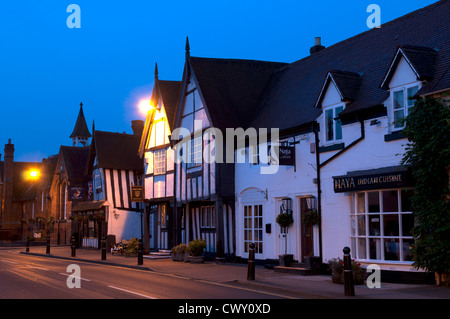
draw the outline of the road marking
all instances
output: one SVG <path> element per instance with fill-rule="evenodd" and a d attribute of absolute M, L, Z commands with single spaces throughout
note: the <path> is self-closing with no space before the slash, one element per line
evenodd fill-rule
<path fill-rule="evenodd" d="M 61 273 L 59 274 L 66 276 L 70 276 L 73 274 Z M 80 277 L 79 279 L 82 280 L 90 282 L 91 280 L 83 278 Z M 76 278 L 78 279 L 78 277 Z"/>
<path fill-rule="evenodd" d="M 1 261 L 8 263 L 15 264 L 19 264 L 16 262 L 2 259 Z"/>
<path fill-rule="evenodd" d="M 47 271 L 49 270 L 44 268 L 31 265 L 28 265 L 29 268 L 32 268 L 42 270 Z"/>
<path fill-rule="evenodd" d="M 157 298 L 142 294 L 125 289 L 113 286 L 107 286 L 110 288 L 115 289 L 121 291 L 122 291 L 133 294 L 149 299 L 157 299 Z"/>

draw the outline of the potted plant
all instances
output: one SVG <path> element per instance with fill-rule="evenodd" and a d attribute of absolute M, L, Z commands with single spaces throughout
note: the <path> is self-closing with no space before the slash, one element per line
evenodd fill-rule
<path fill-rule="evenodd" d="M 335 258 L 331 260 L 330 259 L 329 264 L 332 275 L 332 283 L 344 283 L 344 261 L 339 258 Z M 351 264 L 352 268 L 353 280 L 354 284 L 358 285 L 364 283 L 364 271 L 361 264 L 352 259 Z"/>
<path fill-rule="evenodd" d="M 188 249 L 189 251 L 189 261 L 193 263 L 202 263 L 204 258 L 203 253 L 206 248 L 206 241 L 203 239 L 195 239 L 189 243 Z"/>
<path fill-rule="evenodd" d="M 306 212 L 305 213 L 303 216 L 303 223 L 311 225 L 315 225 L 320 223 L 320 216 L 315 208 Z"/>
<path fill-rule="evenodd" d="M 128 257 L 132 257 L 137 256 L 138 253 L 139 243 L 138 239 L 133 237 L 133 238 L 130 239 L 126 245 L 124 251 L 124 255 Z"/>
<path fill-rule="evenodd" d="M 173 247 L 171 250 L 171 256 L 173 261 L 188 261 L 188 247 L 186 244 L 182 243 L 178 245 Z"/>

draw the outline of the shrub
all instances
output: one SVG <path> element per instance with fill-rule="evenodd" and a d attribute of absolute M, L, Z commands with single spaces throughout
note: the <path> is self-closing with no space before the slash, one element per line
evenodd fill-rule
<path fill-rule="evenodd" d="M 206 247 L 206 241 L 203 239 L 197 239 L 190 242 L 188 247 L 190 255 L 193 256 L 201 256 L 203 253 Z"/>

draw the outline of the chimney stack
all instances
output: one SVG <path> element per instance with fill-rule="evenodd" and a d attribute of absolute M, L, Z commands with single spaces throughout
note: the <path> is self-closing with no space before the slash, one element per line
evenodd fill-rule
<path fill-rule="evenodd" d="M 15 220 L 13 215 L 12 217 L 12 208 L 13 186 L 13 179 L 14 173 L 13 175 L 14 149 L 14 144 L 11 144 L 11 139 L 8 139 L 8 144 L 5 145 L 4 152 L 4 167 L 3 194 L 2 202 L 3 200 L 2 223 L 4 224 L 8 224 Z"/>
<path fill-rule="evenodd" d="M 314 46 L 310 48 L 310 54 L 313 54 L 322 50 L 326 48 L 325 47 L 321 45 L 321 37 L 315 37 L 315 44 Z"/>
<path fill-rule="evenodd" d="M 141 136 L 143 132 L 144 126 L 144 121 L 140 120 L 133 120 L 132 122 L 132 126 L 133 134 L 136 135 Z"/>

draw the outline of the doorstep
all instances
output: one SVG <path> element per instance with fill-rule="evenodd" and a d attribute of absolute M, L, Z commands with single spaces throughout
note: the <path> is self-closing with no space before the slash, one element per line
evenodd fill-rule
<path fill-rule="evenodd" d="M 313 271 L 313 270 L 302 267 L 290 267 L 280 266 L 276 266 L 273 268 L 275 272 L 285 273 L 302 276 L 307 276 L 316 274 Z"/>
<path fill-rule="evenodd" d="M 160 250 L 156 252 L 150 252 L 150 254 L 142 256 L 145 258 L 150 259 L 166 259 L 171 258 L 171 254 L 170 250 Z"/>

